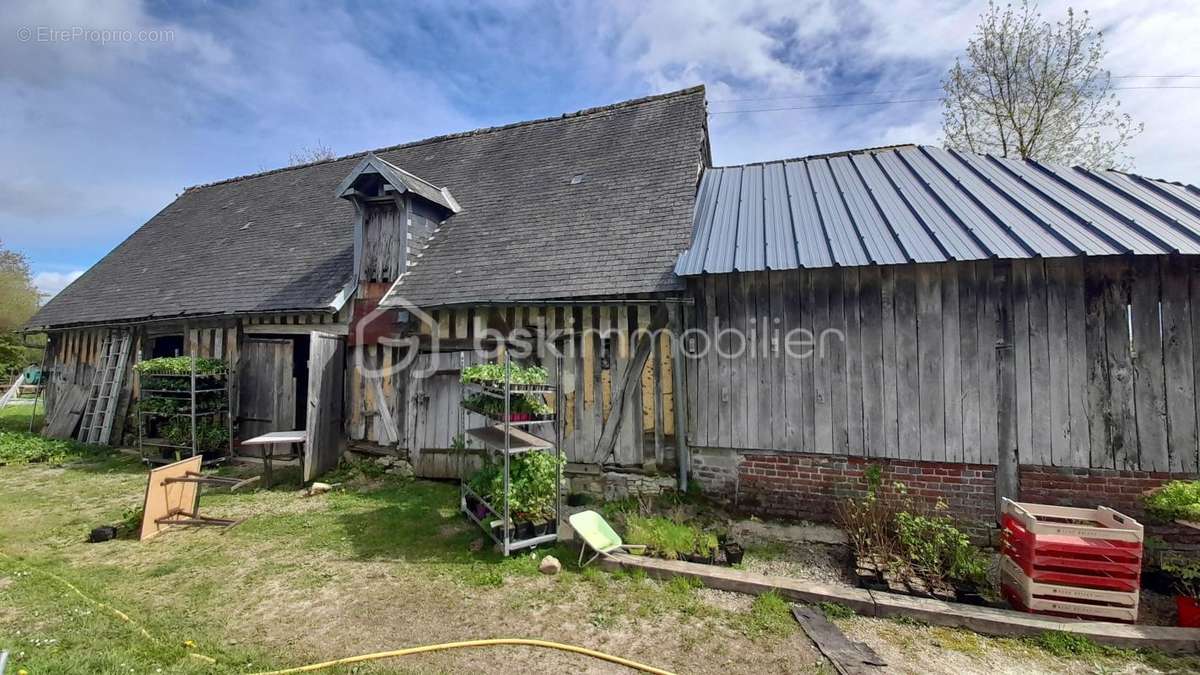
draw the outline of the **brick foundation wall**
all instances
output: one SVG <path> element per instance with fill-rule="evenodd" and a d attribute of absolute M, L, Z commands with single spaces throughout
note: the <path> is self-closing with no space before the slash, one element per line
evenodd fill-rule
<path fill-rule="evenodd" d="M 1200 550 L 1200 531 L 1183 526 L 1151 523 L 1142 507 L 1141 494 L 1174 479 L 1195 479 L 1195 475 L 1177 475 L 1155 472 L 1034 466 L 1021 466 L 1020 472 L 1021 501 L 1066 506 L 1089 508 L 1102 504 L 1138 520 L 1144 524 L 1146 536 L 1159 538 L 1174 550 Z"/>
<path fill-rule="evenodd" d="M 743 512 L 787 518 L 821 521 L 835 520 L 837 502 L 847 497 L 863 497 L 868 490 L 867 467 L 878 464 L 882 471 L 881 484 L 884 494 L 894 494 L 894 483 L 904 483 L 907 497 L 933 508 L 941 499 L 949 508 L 947 512 L 982 535 L 994 524 L 995 468 L 987 465 L 945 463 L 793 453 L 715 450 L 693 450 L 693 478 L 709 493 Z"/>

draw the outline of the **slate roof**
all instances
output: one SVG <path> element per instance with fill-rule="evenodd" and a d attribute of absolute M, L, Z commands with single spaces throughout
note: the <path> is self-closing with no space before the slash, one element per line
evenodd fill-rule
<path fill-rule="evenodd" d="M 680 255 L 675 269 L 679 275 L 997 258 L 1060 257 L 1082 255 L 1200 253 L 1200 192 L 1194 187 L 1113 171 L 1095 171 L 951 151 L 929 146 L 897 146 L 791 160 L 706 169 L 695 204 L 692 247 Z"/>
<path fill-rule="evenodd" d="M 430 184 L 448 188 L 463 210 L 448 220 L 402 285 L 404 296 L 423 306 L 496 301 L 572 298 L 680 290 L 683 283 L 671 272 L 676 256 L 688 244 L 697 181 L 706 150 L 704 89 L 698 87 L 557 117 L 439 137 L 373 151 L 382 159 Z M 353 206 L 333 193 L 367 152 L 337 159 L 267 172 L 188 189 L 39 311 L 28 326 L 47 327 L 164 317 L 327 309 L 352 274 Z"/>

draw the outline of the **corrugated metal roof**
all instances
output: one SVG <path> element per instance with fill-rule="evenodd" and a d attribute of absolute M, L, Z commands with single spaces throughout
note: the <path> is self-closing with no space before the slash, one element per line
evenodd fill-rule
<path fill-rule="evenodd" d="M 1200 192 L 1194 187 L 1113 171 L 1094 171 L 952 151 L 930 146 L 903 146 L 749 165 L 711 168 L 704 172 L 695 207 L 691 248 L 681 254 L 675 268 L 678 275 L 997 258 L 1060 257 L 1082 255 L 1200 253 Z"/>

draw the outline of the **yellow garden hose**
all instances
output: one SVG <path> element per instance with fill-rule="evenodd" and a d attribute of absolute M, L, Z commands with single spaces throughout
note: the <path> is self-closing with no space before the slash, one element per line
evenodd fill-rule
<path fill-rule="evenodd" d="M 463 641 L 414 647 L 350 657 L 288 669 L 260 673 L 256 675 L 281 675 L 314 671 L 331 667 L 373 660 L 455 649 L 504 645 L 528 646 L 555 649 L 584 655 L 655 675 L 675 675 L 668 671 L 619 657 L 577 646 L 535 639 L 506 638 Z"/>

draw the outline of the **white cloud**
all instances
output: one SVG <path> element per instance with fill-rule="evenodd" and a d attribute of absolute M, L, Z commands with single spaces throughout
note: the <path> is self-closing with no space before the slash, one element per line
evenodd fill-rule
<path fill-rule="evenodd" d="M 34 285 L 38 290 L 44 302 L 56 295 L 83 274 L 85 270 L 76 270 L 65 273 L 44 271 L 36 273 L 33 278 Z"/>

